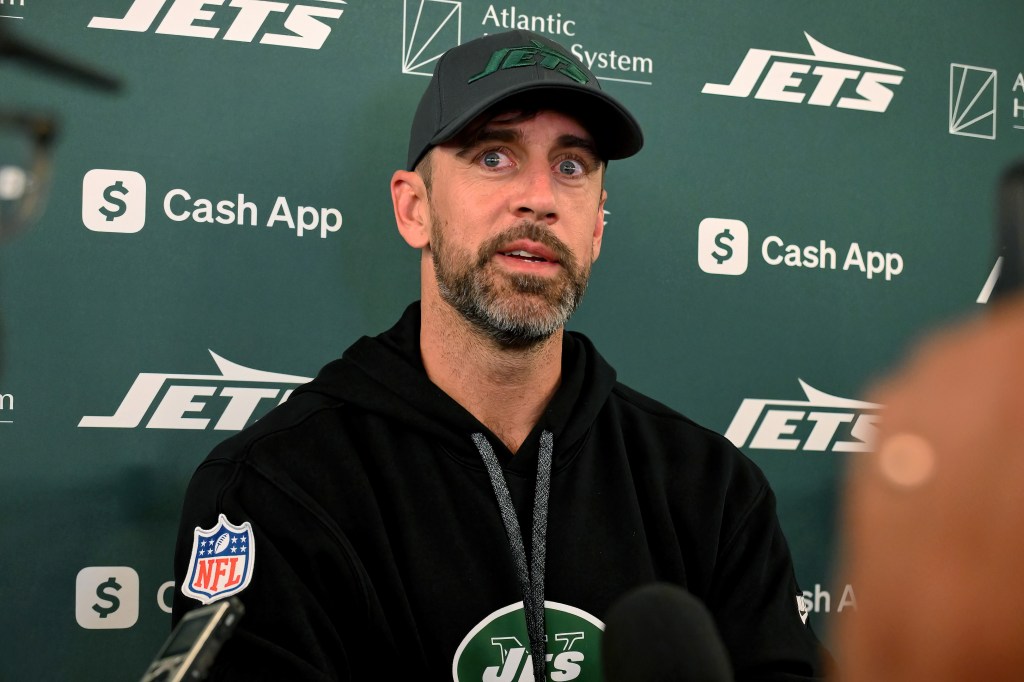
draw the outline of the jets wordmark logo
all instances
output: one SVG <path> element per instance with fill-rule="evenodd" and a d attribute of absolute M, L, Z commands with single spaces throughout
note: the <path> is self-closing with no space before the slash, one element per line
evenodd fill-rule
<path fill-rule="evenodd" d="M 200 1 L 188 0 L 161 0 L 135 0 L 122 18 L 94 16 L 88 24 L 88 28 L 138 32 L 148 32 L 155 23 L 155 33 L 168 35 L 249 43 L 256 41 L 263 44 L 319 50 L 322 46 L 333 28 L 323 20 L 338 20 L 345 10 L 337 6 L 347 4 L 345 0 L 316 0 L 304 3 L 272 2 L 261 0 Z M 162 11 L 163 19 L 157 23 Z"/>
<path fill-rule="evenodd" d="M 309 382 L 311 378 L 255 370 L 231 362 L 209 351 L 220 372 L 215 375 L 140 373 L 130 388 L 115 413 L 109 416 L 84 416 L 79 423 L 79 428 L 137 428 L 148 414 L 146 428 L 203 430 L 214 422 L 213 430 L 232 431 L 242 430 L 250 421 L 259 407 L 283 403 L 297 385 Z"/>
<path fill-rule="evenodd" d="M 869 450 L 876 431 L 875 425 L 882 405 L 834 396 L 815 389 L 802 380 L 798 380 L 807 400 L 744 399 L 724 436 L 739 448 L 748 444 L 751 449 L 784 450 L 799 450 L 809 452 L 860 452 Z"/>
<path fill-rule="evenodd" d="M 891 87 L 900 84 L 905 71 L 902 67 L 837 51 L 819 42 L 805 32 L 805 36 L 811 48 L 811 54 L 804 54 L 751 48 L 729 84 L 707 82 L 701 93 L 745 98 L 752 94 L 757 99 L 878 112 L 885 112 L 894 96 Z"/>

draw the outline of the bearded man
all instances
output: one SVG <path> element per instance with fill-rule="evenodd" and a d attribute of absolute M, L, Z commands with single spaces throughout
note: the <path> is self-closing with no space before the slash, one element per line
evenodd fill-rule
<path fill-rule="evenodd" d="M 738 680 L 805 680 L 819 677 L 818 643 L 808 627 L 771 491 L 762 473 L 724 438 L 621 384 L 587 338 L 564 328 L 579 303 L 602 246 L 606 163 L 635 154 L 642 146 L 641 128 L 624 106 L 601 90 L 595 77 L 559 44 L 534 33 L 514 31 L 481 38 L 452 49 L 441 58 L 414 118 L 406 167 L 393 174 L 391 192 L 398 229 L 407 244 L 421 251 L 421 296 L 390 331 L 360 340 L 258 423 L 220 445 L 198 469 L 188 491 L 177 551 L 175 619 L 200 604 L 237 593 L 248 612 L 219 659 L 218 679 L 359 680 L 369 679 L 601 680 L 600 642 L 607 611 L 626 591 L 655 581 L 678 584 L 708 606 Z M 246 546 L 245 557 L 230 564 L 229 545 Z"/>

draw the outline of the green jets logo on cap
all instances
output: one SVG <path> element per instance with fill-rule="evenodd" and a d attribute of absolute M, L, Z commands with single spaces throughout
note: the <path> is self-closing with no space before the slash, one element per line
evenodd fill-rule
<path fill-rule="evenodd" d="M 564 54 L 535 40 L 531 40 L 532 46 L 525 46 L 499 49 L 493 53 L 483 71 L 469 79 L 468 84 L 501 70 L 537 64 L 550 70 L 556 70 L 571 79 L 581 84 L 585 84 L 590 80 L 583 70 L 570 58 Z"/>

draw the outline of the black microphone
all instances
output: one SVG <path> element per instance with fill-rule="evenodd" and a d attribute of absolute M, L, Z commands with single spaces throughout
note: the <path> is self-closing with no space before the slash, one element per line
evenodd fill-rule
<path fill-rule="evenodd" d="M 0 24 L 0 62 L 4 59 L 18 59 L 30 66 L 47 71 L 54 75 L 76 80 L 85 84 L 110 91 L 117 91 L 121 86 L 120 81 L 116 78 L 92 67 L 55 53 L 35 46 L 18 38 Z"/>
<path fill-rule="evenodd" d="M 1001 259 L 1000 273 L 993 290 L 993 300 L 998 299 L 1022 290 L 1024 286 L 1024 160 L 1010 167 L 1003 173 L 998 190 L 998 221 L 996 229 L 997 252 Z"/>
<path fill-rule="evenodd" d="M 707 608 L 688 592 L 676 586 L 664 583 L 654 583 L 634 589 L 614 604 L 607 614 L 605 631 L 602 641 L 604 679 L 608 682 L 730 682 L 734 679 L 728 656 Z"/>

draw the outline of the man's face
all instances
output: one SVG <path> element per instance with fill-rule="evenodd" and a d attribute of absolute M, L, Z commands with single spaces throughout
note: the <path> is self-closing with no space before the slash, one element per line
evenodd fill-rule
<path fill-rule="evenodd" d="M 545 339 L 562 327 L 577 307 L 586 288 L 592 264 L 599 254 L 603 227 L 603 165 L 586 130 L 572 118 L 559 113 L 544 111 L 526 118 L 513 113 L 493 118 L 467 140 L 439 146 L 431 151 L 431 190 L 429 196 L 431 231 L 429 249 L 440 297 L 480 330 L 505 347 L 525 347 Z"/>

